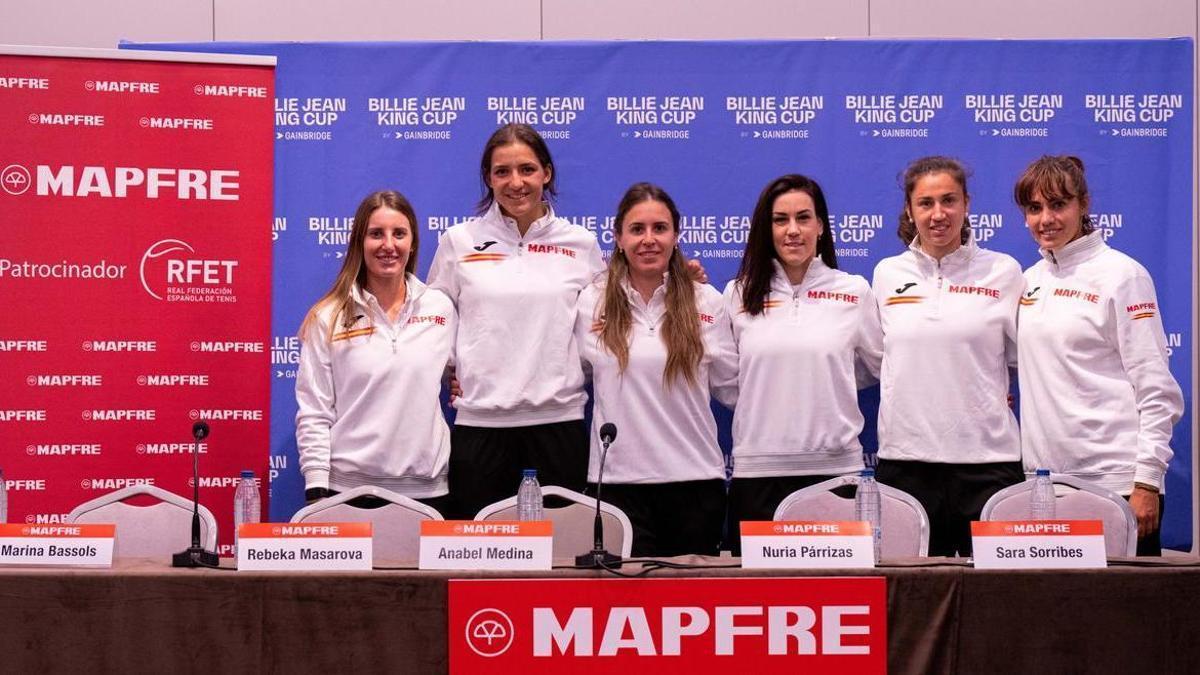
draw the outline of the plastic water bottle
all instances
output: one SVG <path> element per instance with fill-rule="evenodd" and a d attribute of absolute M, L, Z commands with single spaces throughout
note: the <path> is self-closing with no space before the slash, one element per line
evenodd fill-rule
<path fill-rule="evenodd" d="M 251 470 L 243 470 L 234 498 L 235 556 L 236 552 L 238 526 L 244 523 L 258 523 L 261 519 L 261 500 L 255 480 L 255 473 Z"/>
<path fill-rule="evenodd" d="M 0 523 L 7 523 L 7 494 L 6 483 L 4 477 L 3 470 L 0 468 Z"/>
<path fill-rule="evenodd" d="M 1034 479 L 1034 483 L 1031 493 L 1031 507 L 1030 512 L 1032 520 L 1051 520 L 1056 518 L 1055 494 L 1054 485 L 1048 469 L 1037 469 Z"/>
<path fill-rule="evenodd" d="M 877 564 L 880 560 L 882 535 L 881 520 L 881 499 L 878 485 L 875 479 L 874 469 L 868 469 L 861 470 L 859 483 L 855 497 L 855 512 L 857 520 L 868 522 L 871 527 L 873 538 L 874 557 Z"/>
<path fill-rule="evenodd" d="M 535 469 L 524 469 L 523 477 L 518 490 L 518 520 L 523 521 L 539 521 L 544 520 L 543 498 L 541 488 L 537 478 L 537 473 Z"/>

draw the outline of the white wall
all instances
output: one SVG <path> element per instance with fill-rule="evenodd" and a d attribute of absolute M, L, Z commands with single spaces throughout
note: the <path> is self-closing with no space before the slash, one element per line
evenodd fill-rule
<path fill-rule="evenodd" d="M 484 2 L 477 0 L 159 0 L 0 0 L 0 44 L 112 47 L 121 39 L 147 41 L 250 40 L 457 40 L 698 39 L 917 37 L 991 38 L 1152 37 L 1197 36 L 1197 0 L 743 0 L 527 0 Z"/>

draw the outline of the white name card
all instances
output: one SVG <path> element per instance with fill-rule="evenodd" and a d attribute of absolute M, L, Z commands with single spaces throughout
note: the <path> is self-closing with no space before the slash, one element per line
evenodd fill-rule
<path fill-rule="evenodd" d="M 421 521 L 419 568 L 427 570 L 550 570 L 552 565 L 552 543 L 553 525 L 551 521 Z"/>
<path fill-rule="evenodd" d="M 869 524 L 861 521 L 840 522 L 806 521 L 741 521 L 742 568 L 802 569 L 807 568 L 874 568 L 874 548 Z"/>
<path fill-rule="evenodd" d="M 1102 520 L 1041 520 L 1037 521 L 992 521 L 971 523 L 974 564 L 976 568 L 987 569 L 1079 568 L 1104 568 L 1107 564 Z"/>
<path fill-rule="evenodd" d="M 249 523 L 241 525 L 238 530 L 237 567 L 239 571 L 358 571 L 372 569 L 372 527 L 370 522 L 350 522 L 346 523 Z"/>
<path fill-rule="evenodd" d="M 0 524 L 0 565 L 42 565 L 65 566 L 111 567 L 114 546 L 115 524 L 41 525 Z"/>

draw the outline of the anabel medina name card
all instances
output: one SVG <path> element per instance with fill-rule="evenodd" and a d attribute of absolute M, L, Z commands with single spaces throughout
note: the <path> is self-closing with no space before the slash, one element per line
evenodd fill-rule
<path fill-rule="evenodd" d="M 550 570 L 552 565 L 552 545 L 553 525 L 551 521 L 422 521 L 421 529 L 419 568 L 433 570 Z"/>

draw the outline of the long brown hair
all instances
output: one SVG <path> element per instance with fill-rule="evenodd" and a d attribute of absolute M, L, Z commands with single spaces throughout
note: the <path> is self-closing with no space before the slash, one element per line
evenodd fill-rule
<path fill-rule="evenodd" d="M 766 186 L 759 196 L 751 220 L 751 225 L 742 259 L 736 278 L 741 286 L 743 310 L 751 315 L 761 314 L 770 289 L 770 284 L 775 272 L 773 261 L 779 258 L 774 242 L 773 212 L 776 199 L 784 194 L 796 191 L 807 194 L 813 201 L 816 216 L 823 225 L 816 247 L 816 253 L 831 270 L 838 267 L 826 200 L 820 186 L 812 179 L 796 173 L 779 177 Z"/>
<path fill-rule="evenodd" d="M 965 199 L 969 199 L 967 184 L 968 171 L 958 159 L 945 156 L 927 156 L 918 159 L 909 164 L 902 176 L 901 182 L 904 193 L 904 202 L 900 213 L 897 234 L 906 246 L 911 244 L 917 234 L 917 227 L 909 212 L 911 196 L 919 179 L 927 175 L 942 173 L 948 174 L 961 188 Z M 966 244 L 970 235 L 970 226 L 964 216 L 964 220 L 960 233 L 960 244 Z"/>
<path fill-rule="evenodd" d="M 1081 236 L 1095 231 L 1090 216 L 1087 212 L 1090 205 L 1090 196 L 1084 172 L 1084 164 L 1080 158 L 1068 155 L 1055 156 L 1045 155 L 1030 164 L 1019 178 L 1014 188 L 1014 199 L 1024 213 L 1032 202 L 1034 191 L 1040 191 L 1045 200 L 1078 198 L 1081 208 Z"/>
<path fill-rule="evenodd" d="M 666 313 L 661 334 L 668 354 L 663 374 L 664 386 L 669 387 L 680 376 L 690 385 L 696 385 L 696 375 L 704 353 L 697 310 L 695 289 L 681 251 L 675 246 L 669 261 L 665 299 Z M 601 315 L 600 341 L 606 350 L 616 357 L 620 372 L 624 372 L 629 362 L 629 338 L 632 327 L 632 315 L 624 284 L 630 272 L 627 256 L 619 249 L 610 257 Z M 616 234 L 620 235 L 628 212 L 639 203 L 650 201 L 662 203 L 670 213 L 675 234 L 680 232 L 680 217 L 674 201 L 661 187 L 648 183 L 636 183 L 628 189 L 619 204 L 615 220 Z"/>
<path fill-rule="evenodd" d="M 399 212 L 408 219 L 411 239 L 411 250 L 405 266 L 406 275 L 415 273 L 419 247 L 418 225 L 414 210 L 407 198 L 394 190 L 383 190 L 372 193 L 363 199 L 356 210 L 342 266 L 332 286 L 308 311 L 299 329 L 299 336 L 303 340 L 321 309 L 331 304 L 336 307 L 330 323 L 330 338 L 336 330 L 340 320 L 343 328 L 349 328 L 355 322 L 354 303 L 351 291 L 354 285 L 365 287 L 367 272 L 364 262 L 363 249 L 369 219 L 377 209 L 386 207 Z"/>

